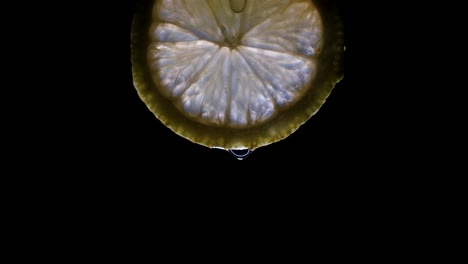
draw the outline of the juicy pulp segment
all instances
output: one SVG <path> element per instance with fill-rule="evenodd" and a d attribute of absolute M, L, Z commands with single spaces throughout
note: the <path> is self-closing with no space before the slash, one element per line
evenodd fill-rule
<path fill-rule="evenodd" d="M 314 57 L 320 51 L 322 28 L 320 17 L 310 1 L 282 0 L 246 1 L 244 9 L 241 13 L 232 12 L 229 1 L 211 0 L 202 1 L 178 0 L 162 0 L 153 8 L 153 24 L 150 31 L 152 41 L 148 49 L 148 58 L 154 81 L 163 93 L 172 100 L 183 113 L 203 123 L 236 127 L 259 124 L 273 117 L 281 109 L 298 100 L 308 87 L 315 73 L 316 67 Z"/>

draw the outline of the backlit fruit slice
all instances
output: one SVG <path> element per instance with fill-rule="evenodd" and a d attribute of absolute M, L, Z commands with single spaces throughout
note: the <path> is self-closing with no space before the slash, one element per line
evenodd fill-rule
<path fill-rule="evenodd" d="M 167 0 L 153 1 L 141 1 L 137 9 L 132 30 L 132 60 L 134 84 L 142 100 L 161 122 L 180 136 L 201 145 L 226 149 L 255 149 L 286 138 L 317 112 L 342 76 L 342 54 L 344 49 L 341 26 L 334 0 Z"/>

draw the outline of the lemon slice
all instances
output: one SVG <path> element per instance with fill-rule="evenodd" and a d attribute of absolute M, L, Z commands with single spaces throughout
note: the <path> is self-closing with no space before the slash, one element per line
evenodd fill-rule
<path fill-rule="evenodd" d="M 137 9 L 132 32 L 132 60 L 134 84 L 141 98 L 160 121 L 180 136 L 201 145 L 226 149 L 254 149 L 284 139 L 295 131 L 319 109 L 335 85 L 342 77 L 341 63 L 343 49 L 341 25 L 333 5 L 326 1 L 294 0 L 162 0 L 158 1 L 146 1 Z"/>

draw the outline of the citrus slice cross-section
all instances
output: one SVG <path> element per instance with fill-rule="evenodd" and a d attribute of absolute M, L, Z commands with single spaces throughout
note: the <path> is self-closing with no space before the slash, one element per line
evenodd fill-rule
<path fill-rule="evenodd" d="M 337 82 L 342 78 L 341 63 L 343 47 L 341 25 L 332 1 L 286 0 L 163 0 L 159 1 L 142 1 L 135 17 L 132 35 L 132 59 L 134 83 L 141 98 L 158 119 L 177 134 L 198 144 L 226 149 L 254 149 L 284 139 L 295 131 L 319 109 Z"/>

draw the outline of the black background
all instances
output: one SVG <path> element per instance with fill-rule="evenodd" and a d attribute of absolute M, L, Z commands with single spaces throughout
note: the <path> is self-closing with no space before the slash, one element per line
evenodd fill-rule
<path fill-rule="evenodd" d="M 399 34 L 406 23 L 395 24 L 392 19 L 399 16 L 387 4 L 352 1 L 338 1 L 344 22 L 346 50 L 344 64 L 344 78 L 335 88 L 319 112 L 288 138 L 256 150 L 245 160 L 239 161 L 223 150 L 211 149 L 195 144 L 173 133 L 158 121 L 138 97 L 132 81 L 130 48 L 131 26 L 136 0 L 123 1 L 86 1 L 52 4 L 49 11 L 56 15 L 48 17 L 38 12 L 40 18 L 48 19 L 49 25 L 42 27 L 30 21 L 26 53 L 42 54 L 42 59 L 20 61 L 21 79 L 15 80 L 24 88 L 24 80 L 31 79 L 39 107 L 27 112 L 24 119 L 15 118 L 17 124 L 22 123 L 19 140 L 8 140 L 13 147 L 11 152 L 5 152 L 8 157 L 17 157 L 10 170 L 18 175 L 19 191 L 11 198 L 20 197 L 22 191 L 28 194 L 26 204 L 37 204 L 41 212 L 24 219 L 37 219 L 47 206 L 60 217 L 49 223 L 64 222 L 64 211 L 71 211 L 69 218 L 77 222 L 68 228 L 92 225 L 92 233 L 110 228 L 111 238 L 122 235 L 122 229 L 143 234 L 175 224 L 181 229 L 198 230 L 197 217 L 211 225 L 216 222 L 204 220 L 211 214 L 237 220 L 263 227 L 267 221 L 297 234 L 331 225 L 326 231 L 353 232 L 353 238 L 360 236 L 365 229 L 394 231 L 395 223 L 407 223 L 407 216 L 421 208 L 428 197 L 417 190 L 434 191 L 423 186 L 428 180 L 424 171 L 435 167 L 436 162 L 421 159 L 420 132 L 412 129 L 421 121 L 403 106 L 408 102 L 413 105 L 417 100 L 404 100 L 408 90 L 422 88 L 405 78 L 405 71 L 412 67 L 408 54 L 414 51 L 408 43 L 395 42 L 395 27 Z M 19 113 L 24 103 L 9 111 Z M 380 19 L 381 11 L 389 11 L 390 15 Z M 264 216 L 260 221 L 251 221 L 250 217 Z M 403 212 L 396 215 L 398 219 L 392 218 L 392 212 Z M 43 75 L 41 80 L 29 73 Z M 44 36 L 45 28 L 52 36 Z"/>
<path fill-rule="evenodd" d="M 441 196 L 438 188 L 427 188 L 428 170 L 439 178 L 445 175 L 434 170 L 439 160 L 421 159 L 433 154 L 425 149 L 434 147 L 433 138 L 422 141 L 426 132 L 414 129 L 420 124 L 420 117 L 436 115 L 417 104 L 426 87 L 405 76 L 414 76 L 413 52 L 418 49 L 404 33 L 414 34 L 415 30 L 405 22 L 398 22 L 406 6 L 381 2 L 339 1 L 345 27 L 345 77 L 335 88 L 321 110 L 294 133 L 282 141 L 260 148 L 244 161 L 238 161 L 225 151 L 199 146 L 174 134 L 154 117 L 138 97 L 132 82 L 130 55 L 130 33 L 136 0 L 122 1 L 87 1 L 55 3 L 36 3 L 45 10 L 28 7 L 37 17 L 28 16 L 23 12 L 16 13 L 21 19 L 11 20 L 7 27 L 18 20 L 29 22 L 14 32 L 28 39 L 21 41 L 9 34 L 6 42 L 16 45 L 25 44 L 20 53 L 28 56 L 14 65 L 21 73 L 12 87 L 21 92 L 21 96 L 1 98 L 14 104 L 6 112 L 15 122 L 12 127 L 19 128 L 16 137 L 5 137 L 4 145 L 13 146 L 4 150 L 5 178 L 19 181 L 17 190 L 4 183 L 5 190 L 13 190 L 7 201 L 26 199 L 24 205 L 14 206 L 19 212 L 29 212 L 24 219 L 29 222 L 52 214 L 57 217 L 43 219 L 50 225 L 67 224 L 60 232 L 69 237 L 65 230 L 73 229 L 85 235 L 80 227 L 91 231 L 86 244 L 107 228 L 111 239 L 126 232 L 146 234 L 176 223 L 178 229 L 201 229 L 188 223 L 199 217 L 210 225 L 216 222 L 205 220 L 210 213 L 230 219 L 243 220 L 256 228 L 268 222 L 277 224 L 289 233 L 301 234 L 305 231 L 323 229 L 340 233 L 354 232 L 351 237 L 361 237 L 363 229 L 380 238 L 382 229 L 397 235 L 398 223 L 408 226 L 409 216 L 425 205 L 432 209 L 439 201 L 429 201 L 426 192 Z M 33 109 L 25 109 L 25 96 L 35 103 Z M 432 213 L 425 220 L 409 225 L 410 229 L 432 218 Z M 412 89 L 418 98 L 404 99 Z M 266 215 L 259 221 L 251 221 L 250 216 Z M 30 213 L 28 206 L 37 207 L 37 212 Z M 418 111 L 407 111 L 406 104 Z M 37 229 L 50 231 L 41 224 Z M 68 225 L 69 219 L 77 222 Z M 86 228 L 86 222 L 94 228 Z"/>

